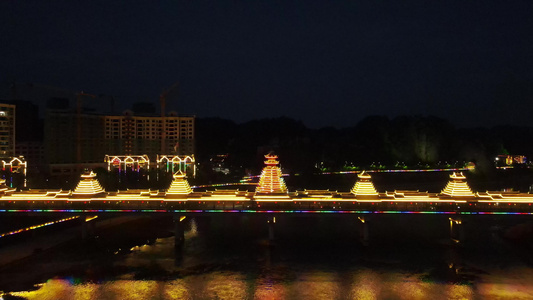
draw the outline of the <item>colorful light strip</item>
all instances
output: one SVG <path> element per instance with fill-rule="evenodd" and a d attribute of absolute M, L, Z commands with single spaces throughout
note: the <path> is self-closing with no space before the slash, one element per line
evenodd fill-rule
<path fill-rule="evenodd" d="M 482 211 L 478 212 L 464 211 L 390 211 L 353 210 L 232 210 L 216 209 L 194 210 L 184 209 L 186 210 L 121 210 L 84 210 L 81 209 L 77 210 L 0 210 L 0 213 L 67 213 L 233 213 L 284 214 L 368 214 L 441 214 L 464 215 L 533 215 L 533 212 L 486 212 Z"/>
<path fill-rule="evenodd" d="M 199 188 L 205 188 L 214 187 L 233 186 L 239 186 L 237 185 L 248 186 L 256 185 L 259 183 L 245 182 L 239 182 L 237 183 L 226 183 L 216 184 L 202 185 L 192 186 L 190 187 L 194 189 Z"/>
<path fill-rule="evenodd" d="M 13 231 L 1 234 L 0 233 L 0 238 L 7 236 L 13 235 L 24 232 L 40 228 L 47 226 L 64 222 L 79 218 L 79 216 L 73 216 L 75 217 L 71 217 L 58 220 L 45 223 L 28 227 L 26 228 L 20 229 Z"/>
<path fill-rule="evenodd" d="M 366 172 L 371 173 L 369 172 L 380 173 L 406 173 L 427 172 L 442 172 L 461 171 L 465 171 L 469 169 L 465 168 L 449 168 L 447 169 L 398 169 L 378 170 L 380 169 L 374 170 L 366 170 Z M 361 171 L 338 171 L 336 172 L 323 172 L 318 174 L 323 175 L 327 175 L 338 174 L 336 175 L 345 174 L 355 174 L 363 172 Z"/>

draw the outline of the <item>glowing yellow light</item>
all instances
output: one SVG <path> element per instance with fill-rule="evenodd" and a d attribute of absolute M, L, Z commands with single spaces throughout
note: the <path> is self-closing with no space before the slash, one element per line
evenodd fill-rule
<path fill-rule="evenodd" d="M 269 154 L 265 155 L 266 160 L 265 162 L 265 166 L 260 177 L 258 185 L 256 189 L 256 193 L 261 193 L 280 194 L 287 193 L 287 189 L 285 183 L 283 179 L 281 170 L 278 165 L 277 156 L 273 154 Z"/>
<path fill-rule="evenodd" d="M 364 269 L 359 271 L 354 275 L 353 282 L 351 286 L 350 299 L 357 299 L 372 300 L 379 299 L 380 287 L 383 286 L 383 281 L 380 277 L 379 273 L 371 270 Z"/>
<path fill-rule="evenodd" d="M 173 175 L 173 180 L 170 187 L 169 188 L 166 193 L 166 196 L 177 197 L 185 197 L 190 194 L 192 193 L 192 189 L 189 184 L 187 180 L 185 179 L 185 175 L 183 172 L 179 171 Z"/>
<path fill-rule="evenodd" d="M 88 222 L 97 218 L 99 217 L 96 215 L 97 216 L 87 217 L 85 221 Z"/>
<path fill-rule="evenodd" d="M 378 194 L 373 184 L 370 179 L 371 179 L 370 175 L 364 171 L 359 174 L 358 175 L 359 180 L 357 181 L 351 191 L 352 194 L 356 196 L 356 198 L 367 199 L 376 199 L 378 198 Z"/>
<path fill-rule="evenodd" d="M 165 299 L 175 300 L 186 299 L 192 299 L 186 283 L 185 280 L 181 279 L 178 279 L 165 283 L 164 290 Z"/>
<path fill-rule="evenodd" d="M 72 193 L 73 196 L 83 197 L 96 196 L 101 195 L 106 193 L 96 178 L 96 174 L 91 171 L 90 173 L 81 175 L 81 179 L 74 191 Z"/>
<path fill-rule="evenodd" d="M 442 192 L 443 195 L 454 197 L 476 197 L 466 182 L 466 177 L 462 173 L 458 173 L 454 172 L 450 177 L 451 179 L 446 186 Z"/>

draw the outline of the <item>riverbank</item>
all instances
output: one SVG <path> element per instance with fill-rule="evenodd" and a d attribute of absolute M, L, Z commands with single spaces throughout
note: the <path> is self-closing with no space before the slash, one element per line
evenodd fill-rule
<path fill-rule="evenodd" d="M 25 242 L 14 245 L 6 245 L 0 249 L 0 290 L 5 292 L 24 289 L 31 289 L 34 284 L 43 282 L 55 274 L 75 274 L 77 269 L 86 271 L 116 255 L 126 253 L 132 246 L 153 242 L 155 236 L 171 236 L 170 232 L 163 228 L 171 227 L 172 218 L 141 216 L 120 216 L 98 221 L 95 225 L 95 235 L 85 240 L 81 239 L 81 229 L 77 226 L 57 232 L 35 237 Z M 127 236 L 124 232 L 128 232 Z"/>

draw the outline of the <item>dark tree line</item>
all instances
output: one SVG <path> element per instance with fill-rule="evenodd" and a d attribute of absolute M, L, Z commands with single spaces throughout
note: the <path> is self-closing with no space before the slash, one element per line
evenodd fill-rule
<path fill-rule="evenodd" d="M 518 154 L 533 157 L 533 127 L 502 126 L 491 128 L 456 128 L 446 120 L 431 116 L 401 116 L 391 119 L 384 116 L 369 116 L 352 127 L 339 129 L 331 127 L 316 129 L 308 129 L 302 122 L 285 117 L 257 120 L 239 124 L 232 121 L 216 118 L 201 118 L 197 119 L 196 142 L 197 160 L 201 163 L 207 163 L 212 156 L 219 154 L 229 154 L 226 163 L 234 170 L 258 172 L 263 165 L 263 155 L 270 151 L 275 151 L 279 156 L 284 169 L 296 173 L 310 173 L 322 168 L 337 170 L 354 166 L 365 168 L 378 165 L 389 167 L 408 166 L 441 166 L 462 164 L 464 162 L 475 162 L 479 170 L 489 172 L 493 165 L 493 158 L 499 154 Z"/>

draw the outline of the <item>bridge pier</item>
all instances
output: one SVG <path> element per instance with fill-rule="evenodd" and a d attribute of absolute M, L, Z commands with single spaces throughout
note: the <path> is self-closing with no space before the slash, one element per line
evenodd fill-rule
<path fill-rule="evenodd" d="M 452 243 L 455 244 L 464 243 L 465 239 L 464 229 L 464 225 L 463 220 L 459 217 L 451 217 L 449 218 L 450 226 L 450 238 Z"/>
<path fill-rule="evenodd" d="M 174 215 L 174 221 L 175 241 L 175 249 L 177 250 L 181 250 L 183 246 L 185 241 L 184 232 L 184 221 L 186 217 L 178 215 Z"/>
<path fill-rule="evenodd" d="M 273 242 L 275 238 L 274 225 L 276 222 L 276 217 L 274 216 L 269 216 L 267 221 L 268 225 L 268 238 L 270 243 L 272 243 Z"/>
<path fill-rule="evenodd" d="M 359 226 L 359 238 L 361 242 L 364 246 L 368 246 L 369 242 L 369 229 L 368 218 L 366 218 L 363 216 L 359 217 L 358 216 Z"/>
<path fill-rule="evenodd" d="M 79 217 L 80 222 L 81 232 L 82 241 L 87 239 L 95 234 L 95 222 L 97 221 L 92 221 L 97 217 L 88 218 L 87 215 L 83 214 Z"/>
<path fill-rule="evenodd" d="M 88 225 L 86 221 L 86 214 L 85 216 L 84 214 L 79 217 L 81 229 L 81 236 L 82 240 L 86 240 L 88 237 Z"/>

